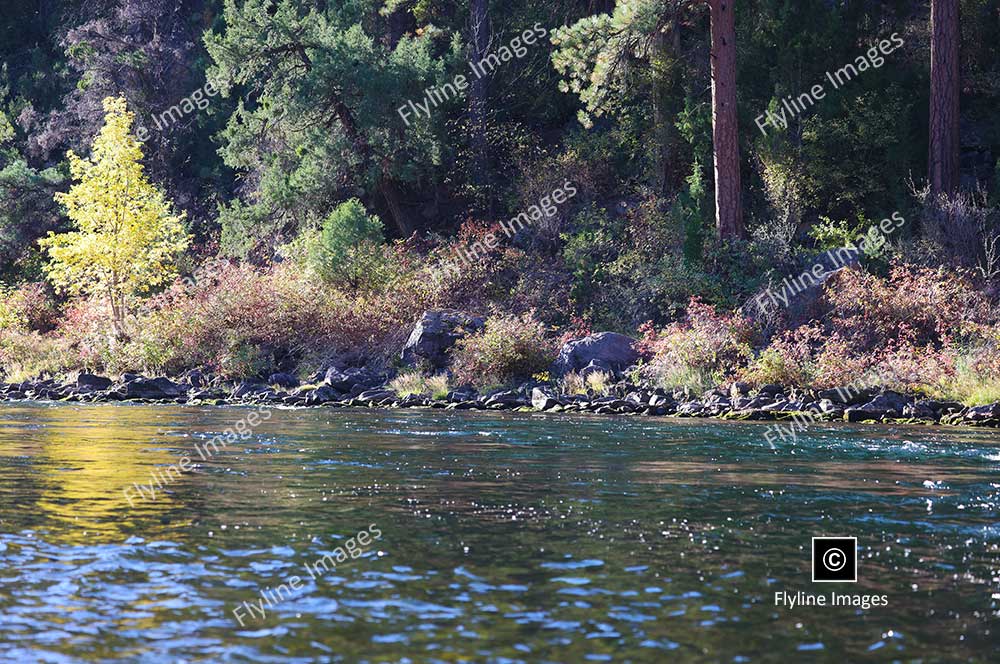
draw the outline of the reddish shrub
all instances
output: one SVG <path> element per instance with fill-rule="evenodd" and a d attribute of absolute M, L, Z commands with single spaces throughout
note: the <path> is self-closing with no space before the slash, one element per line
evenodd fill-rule
<path fill-rule="evenodd" d="M 930 269 L 896 262 L 887 280 L 858 270 L 844 270 L 837 279 L 831 279 L 826 288 L 826 296 L 833 308 L 830 320 L 831 331 L 851 340 L 855 351 L 864 352 L 887 347 L 890 340 L 907 341 L 917 345 L 940 344 L 948 333 L 972 321 L 985 321 L 990 317 L 991 308 L 982 294 L 975 290 L 967 274 L 943 269 Z"/>
<path fill-rule="evenodd" d="M 652 348 L 653 358 L 645 370 L 646 377 L 665 387 L 687 386 L 698 391 L 726 381 L 740 372 L 751 355 L 752 328 L 750 322 L 740 314 L 720 314 L 714 307 L 692 299 L 688 306 L 686 318 L 669 326 L 649 342 Z"/>
<path fill-rule="evenodd" d="M 452 354 L 452 372 L 458 382 L 464 384 L 471 384 L 481 388 L 503 386 L 546 370 L 554 360 L 556 348 L 543 325 L 530 312 L 519 316 L 496 314 L 487 319 L 484 329 L 480 333 L 459 340 Z"/>

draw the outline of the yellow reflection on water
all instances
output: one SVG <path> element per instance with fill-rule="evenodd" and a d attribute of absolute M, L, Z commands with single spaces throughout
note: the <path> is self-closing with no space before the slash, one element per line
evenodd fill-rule
<path fill-rule="evenodd" d="M 173 506 L 174 497 L 159 490 L 154 501 L 133 500 L 135 507 L 130 506 L 123 490 L 135 483 L 148 484 L 152 481 L 150 474 L 157 466 L 178 462 L 175 456 L 161 447 L 167 444 L 161 429 L 149 420 L 149 412 L 126 407 L 110 409 L 72 408 L 63 407 L 37 409 L 39 428 L 31 432 L 40 448 L 36 455 L 45 461 L 34 467 L 43 473 L 39 480 L 41 491 L 36 504 L 46 516 L 46 528 L 61 541 L 75 544 L 120 541 L 127 537 L 124 526 L 130 524 L 139 513 L 144 520 L 153 519 Z"/>

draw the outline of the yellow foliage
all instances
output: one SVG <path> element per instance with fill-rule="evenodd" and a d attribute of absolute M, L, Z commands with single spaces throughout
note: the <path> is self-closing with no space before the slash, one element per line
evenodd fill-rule
<path fill-rule="evenodd" d="M 140 143 L 130 134 L 135 115 L 126 109 L 125 98 L 104 99 L 105 123 L 93 143 L 91 157 L 81 158 L 72 151 L 67 152 L 74 183 L 68 193 L 56 193 L 56 200 L 64 206 L 76 230 L 58 235 L 51 233 L 39 242 L 51 258 L 45 270 L 55 287 L 73 294 L 92 294 L 107 299 L 119 333 L 131 300 L 172 279 L 175 275 L 174 260 L 188 245 L 189 239 L 182 225 L 183 214 L 176 216 L 164 195 L 146 177 L 141 161 L 143 157 Z"/>

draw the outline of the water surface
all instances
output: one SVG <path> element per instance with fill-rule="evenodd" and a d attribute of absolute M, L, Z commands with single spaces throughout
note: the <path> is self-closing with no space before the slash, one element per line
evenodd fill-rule
<path fill-rule="evenodd" d="M 201 460 L 195 450 L 248 415 L 251 409 L 98 405 L 0 405 L 0 661 L 91 662 L 376 662 L 797 661 L 807 657 L 841 661 L 998 660 L 997 618 L 1000 607 L 1000 440 L 996 431 L 899 427 L 816 426 L 775 450 L 764 440 L 765 425 L 644 418 L 571 417 L 430 411 L 276 410 L 247 437 Z M 857 584 L 812 584 L 809 539 L 814 535 L 857 535 L 861 559 Z M 774 592 L 886 594 L 889 607 L 776 608 Z M 304 570 L 374 523 L 382 537 L 313 580 Z M 294 577 L 301 586 L 241 626 L 231 610 Z M 127 499 L 124 489 L 149 482 L 187 454 L 198 462 L 192 471 L 173 476 L 153 500 Z"/>

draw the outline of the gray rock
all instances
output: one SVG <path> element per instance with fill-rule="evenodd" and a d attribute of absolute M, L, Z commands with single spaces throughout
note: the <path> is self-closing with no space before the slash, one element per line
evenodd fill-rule
<path fill-rule="evenodd" d="M 658 394 L 654 394 L 649 397 L 648 404 L 650 407 L 657 408 L 662 407 L 668 405 L 671 401 L 666 397 Z"/>
<path fill-rule="evenodd" d="M 139 377 L 130 380 L 116 390 L 119 396 L 124 399 L 172 399 L 184 396 L 186 392 L 184 387 L 163 377 L 150 379 Z"/>
<path fill-rule="evenodd" d="M 517 391 L 501 391 L 482 398 L 480 400 L 484 407 L 496 409 L 500 406 L 510 407 L 514 407 L 522 405 L 528 405 L 527 400 L 523 399 Z"/>
<path fill-rule="evenodd" d="M 357 400 L 367 403 L 380 403 L 387 400 L 393 400 L 398 396 L 394 391 L 377 388 L 364 391 L 357 396 Z"/>
<path fill-rule="evenodd" d="M 783 386 L 775 384 L 766 384 L 759 389 L 758 394 L 764 396 L 771 396 L 773 397 L 778 395 L 783 394 L 784 390 Z"/>
<path fill-rule="evenodd" d="M 317 388 L 306 393 L 305 396 L 305 403 L 308 405 L 315 405 L 335 401 L 339 396 L 336 390 L 327 385 L 322 385 Z"/>
<path fill-rule="evenodd" d="M 965 420 L 971 422 L 982 422 L 990 420 L 996 420 L 1000 419 L 1000 402 L 994 404 L 968 408 L 965 414 Z"/>
<path fill-rule="evenodd" d="M 604 370 L 617 374 L 641 359 L 638 350 L 638 341 L 627 336 L 611 332 L 601 332 L 581 339 L 568 342 L 562 348 L 552 368 L 553 374 L 559 377 L 571 372 L 578 372 L 595 362 L 597 367 L 607 367 Z"/>
<path fill-rule="evenodd" d="M 349 368 L 342 370 L 335 368 L 330 368 L 326 373 L 324 381 L 326 385 L 342 393 L 349 393 L 357 388 L 361 389 L 352 396 L 362 393 L 366 389 L 377 387 L 384 383 L 384 377 L 367 368 Z"/>
<path fill-rule="evenodd" d="M 937 419 L 942 411 L 941 403 L 933 400 L 921 400 L 906 405 L 903 410 L 903 416 L 907 418 L 930 419 Z"/>
<path fill-rule="evenodd" d="M 740 382 L 736 382 L 731 385 L 729 394 L 732 399 L 736 399 L 740 397 L 744 397 L 751 394 L 751 387 L 748 383 Z"/>
<path fill-rule="evenodd" d="M 231 397 L 234 398 L 243 398 L 252 395 L 264 393 L 269 391 L 266 385 L 250 381 L 244 381 L 239 384 L 232 390 Z"/>
<path fill-rule="evenodd" d="M 597 373 L 604 373 L 613 376 L 615 373 L 610 364 L 605 361 L 599 359 L 595 359 L 588 363 L 584 368 L 579 371 L 580 376 L 585 379 L 592 374 Z"/>
<path fill-rule="evenodd" d="M 285 388 L 294 388 L 299 386 L 300 382 L 297 377 L 288 373 L 279 372 L 272 374 L 268 377 L 267 382 L 270 385 L 274 385 Z"/>
<path fill-rule="evenodd" d="M 913 399 L 892 391 L 885 391 L 877 396 L 867 403 L 860 407 L 861 410 L 872 412 L 882 412 L 901 417 L 906 406 L 912 403 Z"/>
<path fill-rule="evenodd" d="M 536 387 L 532 389 L 531 399 L 532 407 L 539 411 L 543 411 L 551 409 L 559 403 L 552 394 L 541 388 Z"/>
<path fill-rule="evenodd" d="M 91 390 L 96 391 L 105 390 L 111 388 L 113 381 L 105 377 L 95 375 L 86 373 L 82 373 L 78 376 L 76 384 L 78 388 L 85 390 Z"/>
<path fill-rule="evenodd" d="M 423 360 L 436 369 L 446 368 L 450 350 L 458 340 L 483 328 L 485 323 L 484 318 L 454 310 L 431 310 L 424 313 L 414 327 L 401 353 L 403 363 L 411 366 Z"/>
<path fill-rule="evenodd" d="M 860 405 L 868 402 L 877 394 L 877 390 L 870 388 L 858 388 L 851 386 L 847 386 L 838 388 L 820 391 L 817 396 L 821 399 L 826 399 L 838 404 L 845 405 Z"/>

